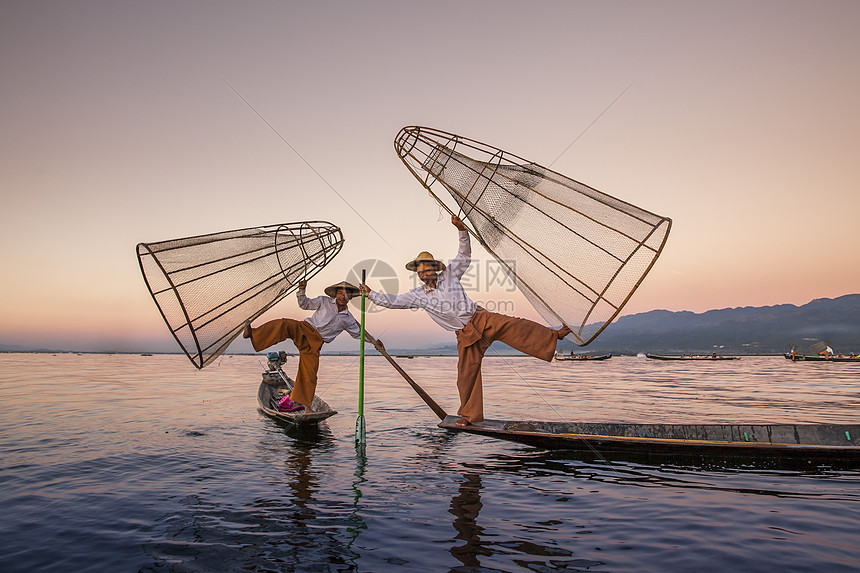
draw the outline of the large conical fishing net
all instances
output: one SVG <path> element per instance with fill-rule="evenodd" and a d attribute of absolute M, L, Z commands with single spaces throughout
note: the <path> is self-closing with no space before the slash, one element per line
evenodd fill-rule
<path fill-rule="evenodd" d="M 470 231 L 499 262 L 533 306 L 550 325 L 569 325 L 579 346 L 587 345 L 616 317 L 661 253 L 671 226 L 671 220 L 636 207 L 541 166 L 489 145 L 431 128 L 405 127 L 395 139 L 395 149 L 405 165 L 439 203 L 452 214 L 461 214 Z"/>
<path fill-rule="evenodd" d="M 188 357 L 197 368 L 202 368 L 219 356 L 242 330 L 245 322 L 254 320 L 296 288 L 298 281 L 311 278 L 338 254 L 342 247 L 343 237 L 340 229 L 328 222 L 312 221 L 250 228 L 153 243 L 140 243 L 136 247 L 142 273 L 152 296 L 171 332 Z"/>

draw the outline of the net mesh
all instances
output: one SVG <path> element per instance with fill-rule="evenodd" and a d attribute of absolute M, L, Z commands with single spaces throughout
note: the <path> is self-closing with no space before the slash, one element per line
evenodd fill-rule
<path fill-rule="evenodd" d="M 569 325 L 579 346 L 587 345 L 616 317 L 661 253 L 671 226 L 671 220 L 636 207 L 548 169 L 491 146 L 452 134 L 424 127 L 406 127 L 395 138 L 395 148 L 402 161 L 437 201 L 452 214 L 460 214 L 476 238 L 499 262 L 528 300 L 550 325 Z"/>
<path fill-rule="evenodd" d="M 202 368 L 219 356 L 243 329 L 244 323 L 255 319 L 296 288 L 298 281 L 311 278 L 338 254 L 342 247 L 343 237 L 339 228 L 327 222 L 313 221 L 250 228 L 153 243 L 137 244 L 137 254 L 145 282 L 169 329 L 188 357 L 197 368 Z"/>

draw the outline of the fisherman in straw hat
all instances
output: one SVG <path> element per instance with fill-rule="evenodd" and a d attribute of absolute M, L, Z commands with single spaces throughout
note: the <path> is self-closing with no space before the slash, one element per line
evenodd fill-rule
<path fill-rule="evenodd" d="M 422 308 L 441 327 L 456 334 L 459 359 L 457 385 L 461 403 L 456 424 L 463 426 L 484 421 L 481 368 L 482 358 L 493 341 L 499 340 L 522 352 L 550 362 L 555 354 L 557 342 L 572 331 L 566 326 L 559 330 L 554 330 L 529 320 L 507 316 L 485 310 L 468 297 L 461 283 L 461 279 L 471 262 L 470 238 L 465 226 L 458 217 L 452 215 L 451 222 L 459 230 L 459 245 L 458 254 L 447 267 L 425 250 L 406 265 L 407 270 L 416 271 L 423 285 L 398 296 L 374 292 L 365 285 L 359 287 L 374 304 L 390 308 Z"/>
<path fill-rule="evenodd" d="M 255 351 L 259 351 L 290 338 L 299 351 L 299 364 L 294 387 L 291 394 L 282 399 L 279 409 L 283 411 L 294 412 L 304 408 L 305 413 L 312 413 L 311 408 L 316 386 L 320 352 L 322 345 L 335 339 L 345 329 L 353 338 L 360 339 L 360 325 L 348 309 L 347 304 L 351 298 L 359 294 L 359 289 L 347 282 L 342 282 L 329 286 L 324 290 L 325 295 L 310 299 L 306 295 L 305 290 L 307 282 L 303 280 L 298 283 L 297 298 L 299 307 L 305 310 L 315 310 L 311 316 L 303 320 L 285 318 L 272 320 L 253 329 L 247 322 L 242 337 L 250 339 Z M 382 345 L 365 331 L 366 339 L 374 345 Z"/>

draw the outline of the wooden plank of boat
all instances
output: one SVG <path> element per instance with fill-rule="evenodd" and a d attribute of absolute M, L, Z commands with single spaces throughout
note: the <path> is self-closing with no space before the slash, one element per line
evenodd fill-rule
<path fill-rule="evenodd" d="M 282 412 L 277 409 L 279 399 L 291 391 L 291 387 L 283 380 L 269 372 L 264 372 L 257 396 L 259 408 L 264 414 L 274 419 L 292 424 L 315 424 L 338 413 L 315 394 L 311 407 L 312 413 L 307 413 L 303 410 L 296 412 Z"/>
<path fill-rule="evenodd" d="M 739 359 L 739 356 L 713 355 L 670 355 L 650 354 L 646 354 L 646 357 L 650 359 L 663 360 L 700 360 L 704 361 L 733 360 Z"/>
<path fill-rule="evenodd" d="M 820 355 L 802 355 L 796 354 L 793 356 L 789 353 L 784 354 L 785 358 L 790 360 L 808 362 L 806 361 L 821 362 L 843 362 L 856 363 L 860 364 L 860 356 L 833 356 L 826 358 Z"/>
<path fill-rule="evenodd" d="M 447 416 L 438 426 L 446 429 L 483 435 L 550 449 L 608 452 L 695 455 L 776 456 L 810 459 L 860 460 L 860 425 L 818 424 L 764 424 L 756 425 L 728 424 L 638 424 L 614 423 L 577 423 L 534 421 L 510 421 L 488 420 L 464 427 L 456 425 L 457 416 Z"/>
<path fill-rule="evenodd" d="M 596 355 L 592 355 L 578 354 L 580 355 L 564 356 L 556 356 L 555 361 L 576 361 L 599 360 L 607 360 L 613 356 L 610 354 Z"/>

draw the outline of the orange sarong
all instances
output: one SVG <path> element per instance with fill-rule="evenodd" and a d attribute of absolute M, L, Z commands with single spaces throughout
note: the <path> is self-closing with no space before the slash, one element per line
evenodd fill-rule
<path fill-rule="evenodd" d="M 287 339 L 291 339 L 299 351 L 299 364 L 294 386 L 290 398 L 294 401 L 307 407 L 311 406 L 315 392 L 319 362 L 320 351 L 323 344 L 323 339 L 315 328 L 308 321 L 289 319 L 285 318 L 269 321 L 256 328 L 251 329 L 251 343 L 257 352 Z"/>

